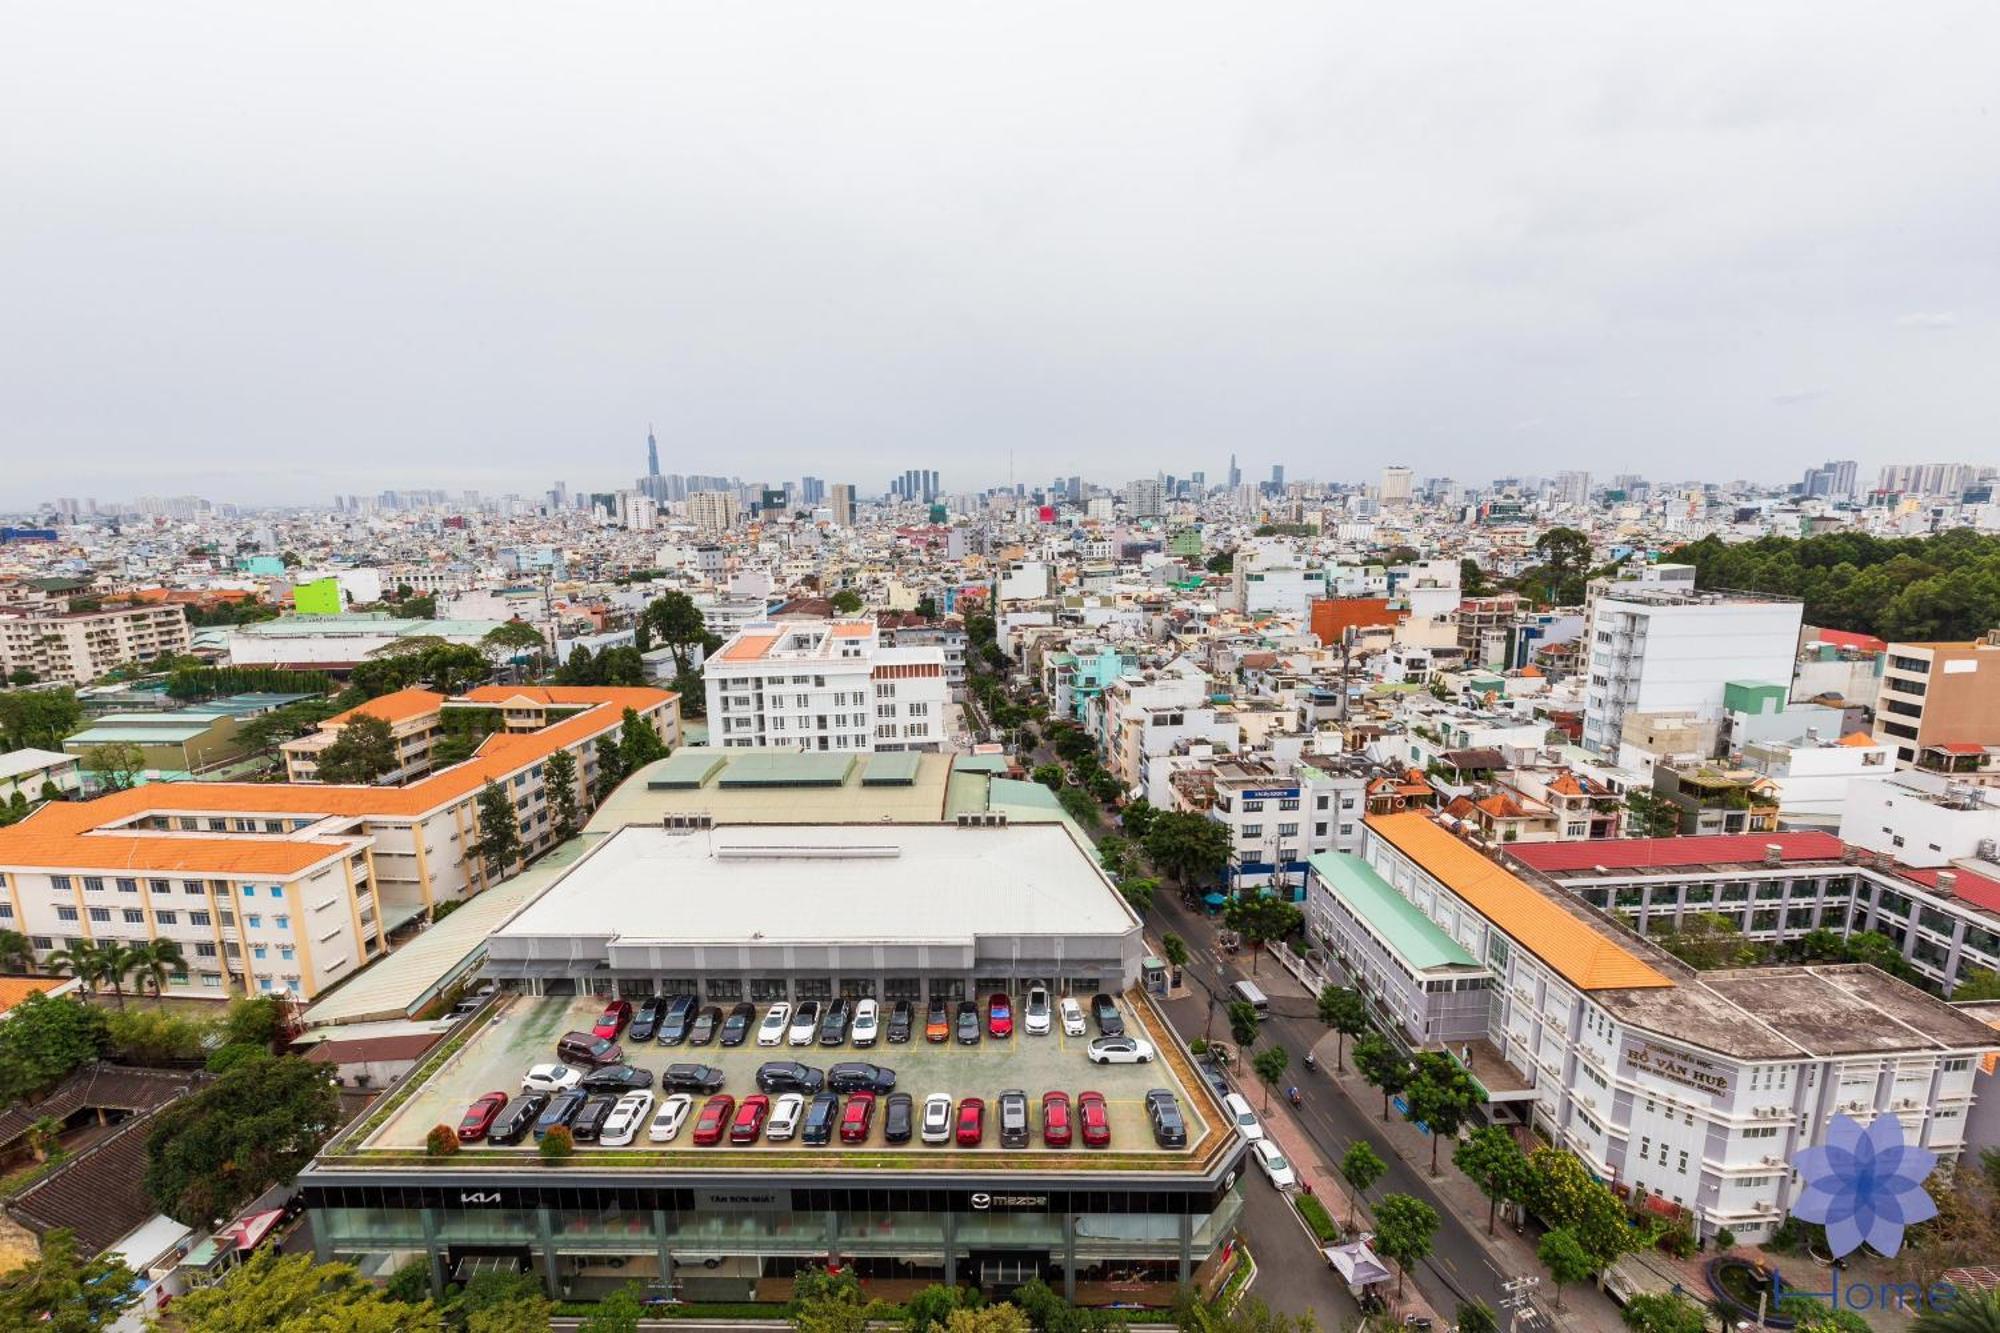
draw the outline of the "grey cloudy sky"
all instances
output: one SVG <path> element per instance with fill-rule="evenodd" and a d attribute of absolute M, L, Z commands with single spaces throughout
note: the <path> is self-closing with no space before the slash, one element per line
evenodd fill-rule
<path fill-rule="evenodd" d="M 1052 474 L 1221 473 L 1233 448 L 1250 475 L 1360 479 L 1389 461 L 1471 480 L 1513 470 L 1783 478 L 1822 458 L 1994 461 L 2000 281 L 2000 10 L 1989 3 L 1295 4 L 358 3 L 20 3 L 7 5 L 0 86 L 0 501 L 189 492 L 261 502 L 421 484 L 522 490 L 628 482 L 655 420 L 667 469 L 882 483 L 903 466 L 935 466 L 954 489 Z"/>

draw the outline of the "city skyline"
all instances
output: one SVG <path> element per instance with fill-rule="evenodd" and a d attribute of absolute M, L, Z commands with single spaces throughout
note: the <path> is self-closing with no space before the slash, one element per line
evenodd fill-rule
<path fill-rule="evenodd" d="M 535 493 L 552 479 L 629 484 L 634 423 L 656 420 L 663 471 L 872 478 L 885 460 L 922 458 L 976 486 L 1087 470 L 1108 484 L 1161 471 L 1218 474 L 1233 449 L 1250 477 L 1365 477 L 1396 461 L 1423 475 L 1643 471 L 1662 458 L 1690 476 L 1793 478 L 1826 459 L 1989 458 L 2000 277 L 1987 259 L 2000 205 L 1987 185 L 2000 145 L 1986 65 L 2000 15 L 1971 4 L 1892 14 L 1779 4 L 1756 15 L 1673 11 L 1616 21 L 1589 7 L 1450 16 L 1280 5 L 1247 17 L 1182 6 L 947 16 L 919 7 L 702 11 L 609 6 L 588 30 L 555 13 L 352 6 L 316 19 L 221 2 L 195 41 L 171 12 L 46 6 L 21 16 L 0 110 L 20 131 L 3 144 L 10 317 L 0 336 L 0 505 L 56 495 L 206 492 L 257 504 L 408 485 Z M 1813 61 L 1796 59 L 1801 26 L 1815 32 Z"/>

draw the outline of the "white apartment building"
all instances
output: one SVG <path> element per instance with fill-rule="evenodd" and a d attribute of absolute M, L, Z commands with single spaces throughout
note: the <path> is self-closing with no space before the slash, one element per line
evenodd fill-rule
<path fill-rule="evenodd" d="M 40 683 L 84 685 L 123 665 L 191 651 L 193 634 L 179 605 L 148 605 L 72 613 L 33 608 L 0 609 L 0 679 L 27 671 Z"/>
<path fill-rule="evenodd" d="M 711 743 L 724 748 L 797 748 L 831 752 L 942 750 L 947 738 L 949 691 L 944 650 L 936 646 L 885 647 L 874 621 L 783 620 L 747 624 L 702 665 Z"/>
<path fill-rule="evenodd" d="M 1017 560 L 1009 562 L 1000 570 L 996 595 L 999 602 L 1040 600 L 1050 596 L 1051 572 L 1047 562 L 1034 560 Z"/>
<path fill-rule="evenodd" d="M 1215 800 L 1207 814 L 1229 828 L 1231 853 L 1226 875 L 1232 889 L 1275 888 L 1295 900 L 1304 900 L 1309 858 L 1324 853 L 1360 850 L 1367 778 L 1360 767 L 1347 772 L 1330 757 L 1310 756 L 1288 764 L 1253 761 L 1225 761 L 1213 765 Z"/>
<path fill-rule="evenodd" d="M 1585 694 L 1584 746 L 1597 754 L 1615 753 L 1627 713 L 1680 712 L 1704 720 L 1720 720 L 1726 685 L 1734 681 L 1790 681 L 1797 648 L 1803 606 L 1796 600 L 1683 591 L 1631 582 L 1597 595 L 1588 627 L 1589 666 Z"/>
<path fill-rule="evenodd" d="M 1492 974 L 1485 1037 L 1451 1045 L 1489 1095 L 1488 1114 L 1498 1121 L 1526 1120 L 1613 1185 L 1689 1208 L 1703 1238 L 1725 1227 L 1747 1242 L 1768 1238 L 1799 1193 L 1788 1163 L 1800 1149 L 1823 1142 L 1832 1116 L 1896 1116 L 1908 1137 L 1949 1161 L 1962 1151 L 1979 1059 L 2000 1046 L 2000 1032 L 1913 987 L 1866 966 L 1806 966 L 1695 972 L 1550 887 L 1537 886 L 1496 864 L 1419 812 L 1368 816 L 1364 856 L 1377 875 Z"/>
<path fill-rule="evenodd" d="M 1305 565 L 1288 547 L 1266 545 L 1239 552 L 1231 576 L 1232 608 L 1249 617 L 1275 615 L 1305 619 L 1309 614 L 1312 601 L 1326 597 L 1328 577 L 1325 567 Z"/>
<path fill-rule="evenodd" d="M 1917 868 L 1947 867 L 1962 861 L 2000 862 L 2000 793 L 1979 785 L 1954 783 L 1940 775 L 1903 769 L 1879 783 L 1851 784 L 1843 796 L 1838 833 L 1843 842 Z"/>
<path fill-rule="evenodd" d="M 1743 748 L 1743 766 L 1773 780 L 1781 814 L 1787 828 L 1798 824 L 1837 825 L 1849 792 L 1857 785 L 1878 782 L 1894 773 L 1893 748 L 1861 732 L 1834 740 L 1812 738 L 1797 742 L 1754 742 Z"/>

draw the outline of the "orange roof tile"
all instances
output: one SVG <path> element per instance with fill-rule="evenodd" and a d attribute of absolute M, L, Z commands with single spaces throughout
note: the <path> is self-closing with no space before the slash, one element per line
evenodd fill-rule
<path fill-rule="evenodd" d="M 832 628 L 832 634 L 843 637 L 864 637 L 874 632 L 876 627 L 872 622 L 866 621 L 835 622 Z"/>
<path fill-rule="evenodd" d="M 1879 744 L 1875 737 L 1869 733 L 1863 732 L 1854 732 L 1841 737 L 1837 743 L 1842 746 L 1852 748 L 1873 747 Z"/>
<path fill-rule="evenodd" d="M 33 995 L 46 993 L 55 986 L 62 984 L 63 979 L 40 977 L 0 977 L 0 1014 L 4 1014 L 26 999 Z"/>
<path fill-rule="evenodd" d="M 1583 920 L 1565 910 L 1419 812 L 1365 816 L 1367 826 L 1580 990 L 1668 987 L 1675 983 Z"/>
<path fill-rule="evenodd" d="M 112 828 L 150 813 L 197 814 L 227 812 L 415 820 L 476 792 L 487 780 L 503 778 L 549 754 L 619 727 L 625 707 L 641 711 L 676 699 L 674 692 L 636 687 L 486 687 L 506 694 L 543 694 L 549 703 L 594 702 L 599 705 L 531 733 L 495 733 L 471 759 L 399 788 L 319 784 L 152 783 L 83 802 L 48 802 L 23 821 L 0 831 L 0 864 L 63 868 L 235 874 L 290 874 L 347 851 L 348 839 L 313 840 L 121 833 Z M 466 697 L 484 700 L 482 690 Z"/>
<path fill-rule="evenodd" d="M 410 687 L 374 698 L 327 719 L 323 726 L 339 727 L 361 713 L 374 717 L 392 725 L 439 709 L 447 696 L 421 687 Z"/>

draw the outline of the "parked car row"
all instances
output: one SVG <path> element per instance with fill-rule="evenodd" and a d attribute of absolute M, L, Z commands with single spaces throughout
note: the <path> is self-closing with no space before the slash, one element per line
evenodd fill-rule
<path fill-rule="evenodd" d="M 673 1143 L 692 1117 L 694 1146 L 797 1141 L 819 1147 L 838 1135 L 843 1143 L 867 1143 L 880 1106 L 884 1142 L 895 1146 L 919 1137 L 925 1144 L 981 1147 L 985 1139 L 989 1104 L 981 1097 L 933 1093 L 924 1100 L 920 1120 L 912 1095 L 894 1091 L 894 1072 L 861 1063 L 837 1065 L 825 1073 L 793 1062 L 771 1062 L 759 1070 L 760 1092 L 739 1100 L 710 1087 L 697 1115 L 694 1092 L 676 1090 L 659 1099 L 649 1087 L 592 1089 L 579 1080 L 546 1079 L 511 1101 L 505 1092 L 486 1093 L 469 1107 L 457 1128 L 460 1141 L 516 1145 L 531 1133 L 537 1142 L 558 1125 L 567 1127 L 576 1142 L 626 1147 L 643 1133 L 651 1143 Z M 1046 1091 L 1040 1101 L 1039 1128 L 1045 1148 L 1068 1148 L 1076 1137 L 1088 1148 L 1108 1148 L 1112 1139 L 1108 1105 L 1102 1093 L 1091 1089 L 1072 1098 L 1063 1091 Z M 1034 1132 L 1027 1093 L 1014 1089 L 1002 1092 L 992 1106 L 998 1145 L 1009 1150 L 1029 1148 Z M 1146 1115 L 1156 1144 L 1166 1149 L 1187 1146 L 1187 1126 L 1177 1098 L 1169 1089 L 1155 1088 L 1145 1094 Z"/>
<path fill-rule="evenodd" d="M 882 1040 L 895 1044 L 911 1041 L 917 1029 L 916 1002 L 905 998 L 883 1004 L 871 998 L 772 1002 L 759 1020 L 756 1004 L 740 1001 L 728 1009 L 684 995 L 647 997 L 635 1004 L 622 998 L 608 1001 L 589 1034 L 570 1034 L 584 1051 L 586 1036 L 616 1052 L 619 1038 L 662 1045 L 741 1046 L 754 1034 L 758 1046 L 871 1046 Z M 974 1044 L 985 1038 L 1005 1040 L 1015 1033 L 1017 1014 L 1012 996 L 996 991 L 983 1002 L 932 997 L 925 1008 L 923 1031 L 926 1041 Z M 1055 1001 L 1045 986 L 1029 987 L 1018 1014 L 1019 1026 L 1029 1035 L 1050 1035 L 1059 1012 L 1065 1035 L 1084 1036 L 1087 1030 L 1084 1004 L 1069 996 Z M 1088 1013 L 1102 1037 L 1121 1035 L 1125 1027 L 1114 997 L 1101 992 L 1090 997 Z M 598 1064 L 615 1060 L 592 1056 Z"/>

